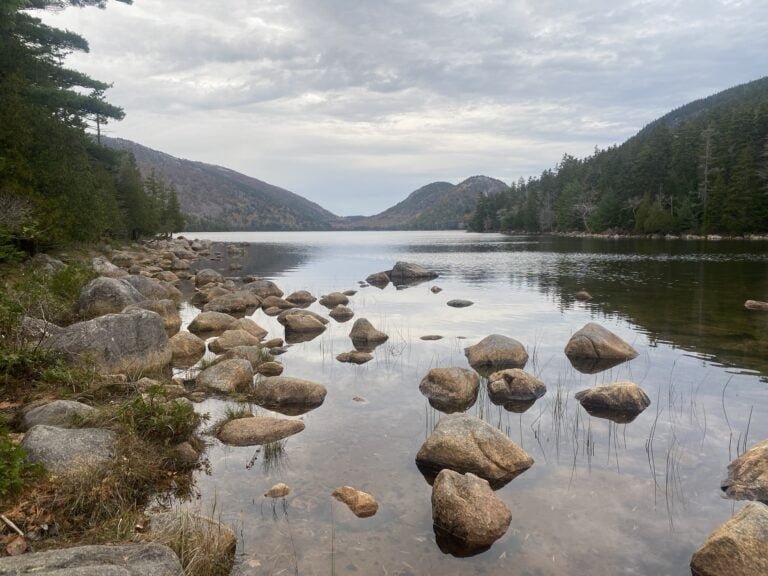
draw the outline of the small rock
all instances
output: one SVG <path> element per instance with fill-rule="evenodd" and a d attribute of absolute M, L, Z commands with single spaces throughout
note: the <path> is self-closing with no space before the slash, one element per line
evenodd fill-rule
<path fill-rule="evenodd" d="M 435 341 L 443 339 L 443 336 L 439 335 L 425 335 L 420 337 L 421 340 L 428 341 Z"/>
<path fill-rule="evenodd" d="M 574 298 L 578 301 L 586 302 L 592 299 L 592 297 L 588 292 L 584 291 L 580 291 L 574 294 Z"/>
<path fill-rule="evenodd" d="M 267 444 L 301 432 L 306 427 L 301 420 L 293 420 L 262 416 L 252 416 L 232 420 L 223 425 L 219 431 L 218 438 L 225 444 L 237 446 L 250 446 Z"/>
<path fill-rule="evenodd" d="M 345 352 L 340 354 L 336 356 L 336 360 L 343 363 L 349 363 L 361 365 L 366 363 L 373 359 L 373 355 L 367 352 L 360 351 L 354 350 L 355 351 Z"/>
<path fill-rule="evenodd" d="M 650 405 L 651 401 L 641 387 L 634 383 L 626 381 L 622 381 L 614 383 L 601 385 L 576 393 L 575 397 L 591 415 L 604 418 L 623 423 L 627 423 L 633 420 Z"/>
<path fill-rule="evenodd" d="M 214 270 L 210 269 L 203 269 L 198 272 L 195 276 L 195 285 L 199 288 L 208 284 L 214 283 L 216 284 L 223 283 L 224 280 L 221 274 Z"/>
<path fill-rule="evenodd" d="M 456 308 L 462 308 L 471 306 L 475 303 L 468 300 L 458 299 L 448 300 L 447 305 Z"/>
<path fill-rule="evenodd" d="M 295 308 L 295 304 L 276 296 L 269 296 L 264 298 L 261 305 L 264 310 L 275 307 L 284 310 L 289 310 Z"/>
<path fill-rule="evenodd" d="M 277 483 L 270 488 L 264 495 L 266 497 L 275 499 L 279 498 L 283 498 L 289 495 L 291 491 L 288 485 L 281 483 Z"/>
<path fill-rule="evenodd" d="M 506 404 L 510 402 L 530 401 L 535 400 L 543 396 L 546 392 L 546 387 L 544 383 L 530 374 L 520 369 L 508 369 L 501 371 L 495 372 L 490 375 L 488 379 L 488 390 L 491 401 L 495 404 Z"/>
<path fill-rule="evenodd" d="M 174 455 L 178 463 L 187 466 L 193 466 L 197 463 L 199 456 L 198 454 L 189 442 L 183 442 L 174 447 Z"/>
<path fill-rule="evenodd" d="M 355 322 L 349 335 L 353 342 L 371 343 L 380 342 L 385 342 L 389 337 L 384 333 L 374 328 L 370 321 L 364 318 L 359 318 Z"/>
<path fill-rule="evenodd" d="M 322 296 L 319 301 L 320 304 L 328 308 L 334 308 L 340 305 L 345 305 L 349 303 L 348 297 L 343 294 L 339 292 L 334 292 Z"/>
<path fill-rule="evenodd" d="M 172 365 L 179 367 L 188 367 L 193 365 L 204 355 L 206 348 L 206 342 L 190 332 L 182 331 L 170 338 L 170 343 L 172 351 Z"/>
<path fill-rule="evenodd" d="M 161 299 L 159 300 L 144 300 L 136 304 L 126 307 L 122 312 L 128 312 L 132 310 L 141 309 L 148 310 L 157 313 L 162 318 L 167 335 L 171 337 L 178 332 L 181 326 L 182 322 L 179 312 L 174 301 L 167 299 Z"/>
<path fill-rule="evenodd" d="M 291 303 L 298 305 L 307 305 L 312 303 L 317 300 L 309 291 L 303 290 L 294 292 L 285 298 L 285 300 Z"/>
<path fill-rule="evenodd" d="M 431 292 L 435 294 L 436 294 L 440 293 L 443 289 L 441 287 L 437 286 L 432 286 L 430 289 Z"/>
<path fill-rule="evenodd" d="M 366 282 L 370 285 L 374 286 L 378 288 L 384 288 L 389 284 L 390 280 L 389 272 L 380 272 L 369 275 L 366 279 Z"/>
<path fill-rule="evenodd" d="M 755 500 L 768 503 L 768 439 L 752 447 L 728 465 L 728 478 L 722 482 L 721 488 L 729 498 L 737 500 Z"/>
<path fill-rule="evenodd" d="M 231 315 L 219 312 L 202 312 L 192 320 L 188 328 L 189 331 L 196 334 L 203 333 L 213 333 L 222 332 L 228 329 L 231 324 L 237 320 Z"/>
<path fill-rule="evenodd" d="M 417 264 L 400 261 L 395 264 L 395 265 L 389 275 L 390 280 L 396 284 L 400 281 L 421 280 L 427 280 L 437 278 L 438 274 Z"/>
<path fill-rule="evenodd" d="M 463 411 L 473 405 L 477 398 L 480 381 L 479 376 L 473 371 L 462 368 L 434 368 L 430 370 L 420 383 L 419 389 L 423 395 L 427 397 L 431 405 L 439 410 L 449 413 Z"/>
<path fill-rule="evenodd" d="M 471 366 L 476 369 L 481 368 L 505 368 L 522 367 L 527 363 L 528 355 L 524 347 L 518 340 L 501 335 L 495 334 L 486 337 L 477 344 L 473 346 L 465 348 L 464 352 Z"/>
<path fill-rule="evenodd" d="M 343 486 L 336 489 L 332 494 L 337 500 L 346 504 L 351 511 L 359 518 L 365 518 L 375 515 L 378 510 L 378 505 L 374 498 L 369 494 L 358 490 L 349 486 Z"/>
<path fill-rule="evenodd" d="M 251 364 L 248 360 L 240 359 L 227 359 L 219 362 L 203 370 L 196 378 L 196 385 L 200 388 L 206 388 L 221 392 L 228 393 L 234 392 L 249 387 L 253 380 L 253 372 Z"/>
<path fill-rule="evenodd" d="M 237 346 L 230 349 L 218 358 L 219 360 L 232 359 L 236 359 L 236 358 L 248 360 L 251 364 L 254 370 L 267 361 L 269 357 L 264 354 L 264 348 L 257 346 Z"/>
<path fill-rule="evenodd" d="M 253 392 L 259 403 L 265 405 L 273 407 L 286 406 L 310 406 L 315 407 L 323 404 L 327 391 L 323 385 L 303 379 L 278 376 L 274 377 L 268 377 L 255 381 Z"/>
<path fill-rule="evenodd" d="M 342 294 L 349 297 L 349 296 L 353 296 L 358 292 L 355 290 L 349 289 L 351 290 L 346 290 L 342 292 Z"/>
<path fill-rule="evenodd" d="M 264 362 L 258 365 L 257 370 L 256 368 L 257 373 L 266 376 L 277 376 L 281 375 L 284 369 L 283 365 L 277 362 L 271 361 L 267 362 Z"/>
<path fill-rule="evenodd" d="M 590 322 L 572 336 L 565 348 L 565 354 L 570 358 L 592 358 L 626 360 L 634 358 L 639 354 L 632 347 L 617 336 L 599 324 Z"/>
<path fill-rule="evenodd" d="M 325 331 L 328 320 L 311 311 L 294 308 L 290 310 L 282 311 L 276 319 L 290 331 L 296 333 L 319 333 Z"/>
<path fill-rule="evenodd" d="M 260 297 L 261 299 L 271 296 L 282 297 L 284 293 L 274 282 L 263 279 L 256 279 L 245 285 L 244 289 L 248 290 Z"/>
<path fill-rule="evenodd" d="M 349 320 L 354 316 L 354 312 L 349 308 L 343 305 L 338 305 L 331 310 L 328 315 L 335 319 L 339 323 L 345 322 Z"/>
<path fill-rule="evenodd" d="M 83 318 L 93 318 L 112 313 L 119 313 L 129 305 L 137 304 L 146 298 L 129 283 L 121 279 L 106 277 L 100 277 L 93 280 L 82 288 L 77 304 L 77 314 Z"/>
<path fill-rule="evenodd" d="M 256 296 L 250 292 L 242 290 L 240 291 L 230 292 L 221 296 L 216 297 L 203 306 L 203 311 L 207 312 L 234 313 L 242 313 L 249 309 L 253 310 L 261 305 L 261 300 Z"/>
<path fill-rule="evenodd" d="M 236 330 L 228 329 L 219 337 L 208 344 L 208 348 L 213 352 L 217 354 L 223 353 L 235 347 L 248 346 L 258 346 L 261 340 L 245 330 Z"/>

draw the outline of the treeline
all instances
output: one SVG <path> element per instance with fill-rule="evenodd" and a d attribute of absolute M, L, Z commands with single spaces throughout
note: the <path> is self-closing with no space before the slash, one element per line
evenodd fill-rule
<path fill-rule="evenodd" d="M 556 168 L 544 171 L 540 177 L 514 182 L 506 192 L 481 198 L 468 222 L 468 229 L 475 231 L 568 232 L 573 231 L 598 232 L 681 233 L 742 235 L 768 232 L 768 81 L 766 77 L 681 107 L 647 126 L 624 144 L 596 151 L 592 156 L 581 160 L 566 154 Z"/>
<path fill-rule="evenodd" d="M 104 7 L 104 0 L 0 0 L 0 176 L 0 259 L 54 245 L 93 241 L 105 238 L 130 238 L 180 230 L 184 225 L 175 191 L 155 176 L 142 178 L 131 155 L 100 146 L 99 137 L 103 125 L 124 116 L 123 110 L 107 102 L 104 95 L 109 85 L 63 65 L 66 56 L 74 51 L 88 52 L 87 40 L 74 33 L 50 27 L 35 15 L 40 10 L 57 8 L 63 5 Z"/>

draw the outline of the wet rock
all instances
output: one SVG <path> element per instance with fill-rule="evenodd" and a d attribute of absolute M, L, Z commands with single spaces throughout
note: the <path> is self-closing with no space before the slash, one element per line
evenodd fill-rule
<path fill-rule="evenodd" d="M 621 381 L 615 383 L 601 385 L 576 393 L 575 397 L 590 414 L 597 417 L 605 418 L 622 423 L 627 423 L 632 421 L 650 405 L 651 401 L 641 387 L 634 383 L 626 381 Z"/>
<path fill-rule="evenodd" d="M 209 389 L 225 393 L 229 393 L 244 389 L 250 386 L 253 380 L 253 370 L 249 361 L 242 359 L 228 359 L 219 362 L 201 371 L 196 380 L 197 387 Z"/>
<path fill-rule="evenodd" d="M 505 404 L 515 402 L 532 402 L 546 394 L 546 387 L 544 383 L 532 375 L 520 369 L 508 369 L 492 373 L 488 379 L 488 391 L 491 401 L 495 404 Z"/>
<path fill-rule="evenodd" d="M 331 310 L 329 314 L 333 319 L 340 323 L 345 322 L 349 320 L 354 316 L 354 312 L 349 308 L 343 305 L 338 305 Z"/>
<path fill-rule="evenodd" d="M 41 347 L 63 353 L 71 362 L 88 365 L 94 365 L 104 372 L 111 374 L 132 374 L 157 371 L 171 363 L 172 352 L 162 319 L 158 314 L 144 310 L 133 310 L 122 314 L 109 314 L 61 328 L 42 342 Z"/>
<path fill-rule="evenodd" d="M 374 328 L 372 324 L 365 318 L 360 318 L 355 321 L 349 336 L 354 343 L 360 343 L 364 344 L 373 343 L 381 343 L 388 340 L 388 336 L 384 333 Z"/>
<path fill-rule="evenodd" d="M 309 291 L 303 290 L 292 292 L 289 296 L 285 297 L 285 300 L 296 305 L 309 305 L 317 300 Z"/>
<path fill-rule="evenodd" d="M 28 430 L 37 425 L 43 425 L 54 426 L 62 428 L 71 428 L 74 420 L 95 414 L 96 410 L 90 406 L 76 401 L 60 400 L 56 400 L 46 404 L 32 409 L 25 413 L 22 419 L 22 430 Z"/>
<path fill-rule="evenodd" d="M 163 545 L 155 543 L 142 544 L 83 546 L 33 553 L 0 560 L 0 575 L 9 576 L 32 574 L 43 576 L 180 576 L 183 572 L 179 559 L 171 549 Z"/>
<path fill-rule="evenodd" d="M 744 305 L 745 309 L 760 311 L 768 311 L 768 302 L 759 301 L 751 300 L 747 300 Z"/>
<path fill-rule="evenodd" d="M 366 282 L 370 285 L 374 286 L 381 289 L 385 287 L 390 283 L 390 279 L 389 272 L 385 271 L 380 272 L 369 275 L 366 279 Z"/>
<path fill-rule="evenodd" d="M 257 308 L 261 303 L 260 299 L 249 291 L 242 291 L 231 292 L 213 299 L 203 306 L 203 311 L 209 311 L 227 313 L 241 313 L 251 309 Z"/>
<path fill-rule="evenodd" d="M 226 351 L 220 358 L 220 360 L 231 359 L 244 359 L 250 362 L 254 370 L 263 363 L 269 360 L 270 358 L 265 348 L 258 346 L 236 346 Z"/>
<path fill-rule="evenodd" d="M 195 276 L 195 286 L 199 288 L 205 286 L 209 284 L 218 284 L 223 283 L 224 280 L 222 275 L 218 272 L 214 270 L 210 269 L 204 269 L 197 272 Z"/>
<path fill-rule="evenodd" d="M 333 308 L 340 305 L 345 305 L 349 303 L 349 298 L 340 292 L 333 292 L 329 294 L 324 295 L 320 298 L 319 303 L 327 308 Z"/>
<path fill-rule="evenodd" d="M 196 316 L 188 326 L 188 330 L 194 334 L 207 333 L 216 333 L 223 332 L 228 329 L 231 324 L 235 322 L 235 318 L 231 315 L 219 312 L 202 312 Z"/>
<path fill-rule="evenodd" d="M 112 313 L 118 313 L 128 306 L 145 300 L 144 296 L 130 284 L 120 279 L 103 277 L 99 277 L 88 283 L 81 291 L 77 304 L 77 314 L 84 318 L 92 318 Z"/>
<path fill-rule="evenodd" d="M 592 299 L 592 296 L 586 291 L 580 291 L 574 294 L 574 298 L 578 301 L 586 302 Z"/>
<path fill-rule="evenodd" d="M 215 564 L 224 573 L 229 573 L 234 562 L 237 541 L 237 537 L 233 530 L 217 520 L 183 509 L 179 509 L 166 512 L 149 514 L 149 529 L 148 538 L 162 541 L 196 543 L 205 543 L 206 560 Z"/>
<path fill-rule="evenodd" d="M 768 439 L 752 447 L 728 465 L 728 478 L 722 482 L 721 487 L 729 498 L 737 500 L 755 500 L 768 503 Z"/>
<path fill-rule="evenodd" d="M 417 264 L 400 261 L 395 264 L 395 265 L 389 274 L 389 278 L 393 283 L 397 284 L 402 281 L 407 282 L 415 280 L 430 280 L 438 277 L 438 274 L 422 266 Z"/>
<path fill-rule="evenodd" d="M 463 308 L 471 306 L 475 303 L 468 300 L 458 299 L 448 300 L 447 305 L 456 308 Z"/>
<path fill-rule="evenodd" d="M 284 369 L 283 365 L 278 362 L 273 361 L 264 362 L 259 364 L 256 370 L 258 374 L 265 376 L 280 376 Z"/>
<path fill-rule="evenodd" d="M 272 281 L 262 279 L 258 279 L 248 283 L 244 287 L 244 289 L 248 290 L 260 297 L 261 299 L 271 296 L 282 297 L 284 294 L 282 290 Z"/>
<path fill-rule="evenodd" d="M 170 340 L 170 344 L 172 352 L 172 365 L 179 367 L 188 367 L 193 365 L 204 355 L 206 348 L 205 341 L 190 332 L 183 331 L 174 335 Z"/>
<path fill-rule="evenodd" d="M 305 429 L 305 424 L 300 420 L 295 420 L 261 416 L 253 416 L 232 420 L 223 425 L 219 431 L 218 438 L 225 444 L 237 446 L 247 446 L 268 444 L 298 433 Z"/>
<path fill-rule="evenodd" d="M 505 534 L 511 521 L 511 512 L 505 504 L 494 492 L 487 481 L 471 473 L 461 474 L 449 469 L 443 469 L 435 479 L 432 494 L 432 518 L 436 529 L 445 533 L 458 542 L 467 552 L 488 547 Z"/>
<path fill-rule="evenodd" d="M 345 352 L 340 354 L 336 356 L 336 360 L 343 363 L 350 363 L 360 365 L 368 362 L 373 359 L 373 355 L 371 353 L 360 351 L 354 350 L 356 351 Z"/>
<path fill-rule="evenodd" d="M 136 304 L 126 307 L 123 312 L 140 309 L 147 310 L 157 313 L 162 319 L 167 335 L 170 337 L 177 333 L 181 327 L 182 321 L 178 310 L 174 301 L 166 298 L 161 300 L 144 300 Z"/>
<path fill-rule="evenodd" d="M 349 486 L 343 486 L 338 488 L 332 493 L 333 497 L 347 505 L 350 510 L 355 515 L 360 518 L 372 517 L 378 510 L 378 505 L 374 498 L 369 494 L 358 490 Z"/>
<path fill-rule="evenodd" d="M 114 444 L 116 437 L 115 433 L 109 430 L 93 428 L 69 429 L 45 425 L 36 425 L 27 432 L 21 445 L 27 452 L 27 460 L 32 463 L 41 464 L 49 471 L 55 473 L 60 473 L 72 470 L 76 471 L 109 461 L 113 455 Z"/>
<path fill-rule="evenodd" d="M 119 278 L 122 277 L 127 276 L 127 272 L 115 265 L 103 256 L 99 256 L 92 259 L 92 265 L 93 268 L 96 273 L 103 277 Z"/>
<path fill-rule="evenodd" d="M 228 329 L 233 330 L 243 330 L 249 333 L 256 338 L 261 339 L 267 335 L 268 331 L 260 326 L 253 320 L 250 318 L 241 318 L 236 320 L 231 324 L 229 325 Z"/>
<path fill-rule="evenodd" d="M 532 466 L 534 461 L 526 452 L 500 431 L 479 419 L 465 414 L 442 416 L 433 432 L 422 445 L 416 456 L 416 463 L 428 479 L 446 467 L 461 473 L 470 472 L 485 479 L 495 488 L 502 486 Z"/>
<path fill-rule="evenodd" d="M 219 337 L 209 343 L 208 348 L 213 352 L 217 354 L 223 353 L 235 347 L 244 346 L 258 346 L 261 340 L 244 330 L 234 330 L 228 329 Z"/>
<path fill-rule="evenodd" d="M 289 495 L 291 491 L 289 486 L 281 482 L 274 485 L 263 495 L 266 497 L 275 499 L 279 498 L 283 498 Z"/>
<path fill-rule="evenodd" d="M 430 289 L 431 292 L 435 294 L 436 294 L 440 293 L 443 289 L 441 287 L 437 286 L 432 286 Z"/>
<path fill-rule="evenodd" d="M 287 310 L 294 309 L 295 305 L 288 301 L 276 296 L 269 296 L 264 298 L 262 302 L 262 308 L 267 309 L 275 307 L 281 310 Z"/>
<path fill-rule="evenodd" d="M 323 403 L 327 392 L 323 385 L 313 382 L 297 378 L 277 376 L 257 379 L 252 392 L 258 403 L 269 407 L 292 406 L 318 407 Z"/>
<path fill-rule="evenodd" d="M 712 533 L 705 542 L 693 555 L 690 565 L 693 576 L 765 576 L 768 572 L 768 506 L 760 503 L 749 503 L 730 519 Z"/>
<path fill-rule="evenodd" d="M 464 411 L 475 403 L 478 394 L 480 381 L 479 376 L 473 371 L 462 368 L 454 367 L 450 368 L 434 368 L 430 370 L 420 383 L 419 389 L 423 395 L 427 397 L 431 405 L 439 410 L 449 413 L 453 412 Z"/>
<path fill-rule="evenodd" d="M 420 337 L 421 340 L 428 341 L 435 341 L 443 339 L 443 336 L 439 335 L 425 335 Z"/>
<path fill-rule="evenodd" d="M 295 308 L 280 313 L 276 320 L 287 328 L 285 329 L 295 333 L 308 332 L 321 332 L 325 330 L 325 326 L 329 321 L 320 315 L 310 311 Z"/>
<path fill-rule="evenodd" d="M 599 324 L 590 322 L 572 336 L 565 348 L 565 354 L 570 358 L 595 358 L 603 360 L 629 360 L 639 355 L 632 347 L 617 336 Z"/>
<path fill-rule="evenodd" d="M 625 359 L 617 358 L 608 359 L 581 357 L 567 357 L 572 366 L 579 372 L 586 374 L 596 374 L 608 370 L 625 362 Z"/>
<path fill-rule="evenodd" d="M 527 363 L 528 355 L 523 345 L 518 341 L 512 338 L 496 334 L 492 334 L 473 346 L 465 348 L 465 355 L 473 368 L 494 368 L 501 369 L 506 368 L 523 367 Z"/>

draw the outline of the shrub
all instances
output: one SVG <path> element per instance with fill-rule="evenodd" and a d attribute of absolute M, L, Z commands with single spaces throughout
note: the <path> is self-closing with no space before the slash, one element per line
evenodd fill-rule
<path fill-rule="evenodd" d="M 117 416 L 118 420 L 123 426 L 137 435 L 141 439 L 166 445 L 176 444 L 184 441 L 193 433 L 204 417 L 196 412 L 193 406 L 186 402 L 168 401 L 160 388 L 152 388 L 145 396 L 138 396 L 121 407 Z"/>

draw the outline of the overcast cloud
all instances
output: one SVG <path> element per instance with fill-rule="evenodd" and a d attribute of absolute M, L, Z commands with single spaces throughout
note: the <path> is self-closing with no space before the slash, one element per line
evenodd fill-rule
<path fill-rule="evenodd" d="M 106 11 L 69 9 L 46 15 L 46 22 L 79 32 L 90 41 L 91 54 L 71 56 L 67 64 L 114 84 L 108 98 L 126 110 L 126 120 L 109 126 L 110 135 L 127 138 L 177 156 L 223 165 L 304 195 L 338 214 L 371 214 L 389 207 L 420 186 L 435 180 L 458 181 L 479 173 L 507 181 L 540 173 L 567 153 L 584 157 L 595 148 L 621 142 L 658 116 L 689 101 L 764 76 L 768 39 L 768 3 L 764 0 L 508 0 L 229 0 L 135 0 L 133 7 L 111 2 Z"/>

